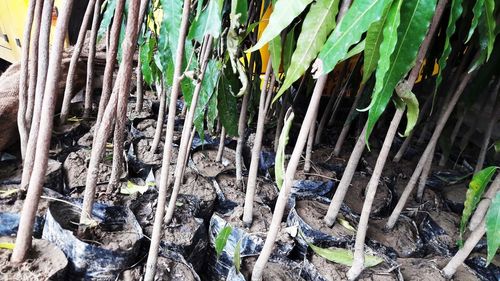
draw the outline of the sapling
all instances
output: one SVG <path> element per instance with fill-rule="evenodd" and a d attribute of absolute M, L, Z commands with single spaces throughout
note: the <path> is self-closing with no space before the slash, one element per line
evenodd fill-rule
<path fill-rule="evenodd" d="M 28 132 L 30 131 L 30 127 L 32 119 L 34 108 L 36 88 L 36 85 L 38 77 L 37 71 L 38 57 L 38 45 L 40 41 L 36 40 L 40 33 L 41 23 L 41 16 L 43 5 L 43 1 L 37 1 L 36 5 L 35 10 L 34 20 L 32 26 L 32 33 L 35 37 L 35 40 L 31 40 L 30 52 L 29 57 L 29 70 L 28 68 L 29 76 L 26 112 L 25 121 Z"/>
<path fill-rule="evenodd" d="M 414 171 L 403 192 L 386 225 L 386 229 L 392 229 L 394 226 L 398 218 L 418 179 L 427 160 L 427 159 L 437 143 L 437 141 L 453 109 L 464 90 L 466 86 L 474 74 L 476 72 L 468 72 L 461 76 L 460 84 L 449 103 L 445 105 L 446 109 L 444 113 L 438 121 L 435 130 Z"/>
<path fill-rule="evenodd" d="M 316 114 L 313 118 L 313 122 L 311 125 L 310 131 L 308 137 L 306 148 L 305 158 L 304 163 L 304 168 L 303 166 L 304 173 L 309 173 L 311 168 L 311 159 L 312 149 L 314 144 L 315 138 L 315 129 L 316 127 L 317 111 Z"/>
<path fill-rule="evenodd" d="M 38 78 L 36 84 L 35 100 L 33 116 L 31 123 L 28 142 L 23 167 L 20 190 L 24 193 L 27 189 L 34 164 L 37 141 L 42 110 L 42 104 L 45 87 L 49 57 L 49 40 L 51 25 L 53 4 L 54 0 L 44 1 L 44 2 L 40 25 L 40 31 L 38 41 L 38 48 L 39 50 L 37 66 L 37 74 Z"/>
<path fill-rule="evenodd" d="M 172 220 L 176 204 L 177 197 L 179 192 L 182 181 L 181 175 L 183 174 L 184 167 L 189 149 L 189 142 L 191 130 L 194 120 L 196 107 L 198 102 L 198 98 L 201 91 L 203 81 L 207 67 L 210 53 L 212 48 L 213 36 L 211 35 L 206 35 L 205 38 L 204 50 L 200 53 L 203 55 L 202 59 L 200 72 L 192 97 L 190 107 L 185 119 L 181 138 L 181 142 L 179 146 L 179 151 L 176 165 L 174 183 L 170 197 L 164 220 L 164 223 L 169 224 Z"/>
<path fill-rule="evenodd" d="M 160 99 L 160 103 L 158 115 L 155 132 L 151 146 L 150 153 L 152 156 L 157 150 L 160 142 L 164 121 L 165 110 L 166 104 L 166 93 L 164 88 L 163 81 L 160 81 L 155 84 L 157 92 L 158 95 Z"/>
<path fill-rule="evenodd" d="M 286 97 L 288 96 L 286 96 L 282 98 L 282 99 L 278 116 L 277 124 L 275 132 L 274 145 L 274 150 L 276 153 L 278 146 L 279 140 L 281 131 L 283 127 L 285 114 L 287 110 L 287 101 Z"/>
<path fill-rule="evenodd" d="M 101 4 L 101 0 L 96 0 L 95 4 L 91 31 L 88 49 L 89 49 L 88 55 L 87 66 L 87 75 L 85 92 L 84 109 L 83 118 L 87 120 L 90 116 L 92 108 L 92 101 L 94 85 L 94 63 L 96 51 L 97 35 L 99 27 L 99 19 Z"/>
<path fill-rule="evenodd" d="M 143 108 L 143 94 L 144 96 L 143 87 L 142 65 L 140 57 L 137 61 L 136 72 L 137 79 L 136 84 L 136 104 L 135 111 L 137 112 L 141 112 Z M 147 1 L 145 5 L 141 5 L 139 13 L 139 32 L 141 32 L 145 16 L 146 16 L 147 6 L 148 2 Z"/>
<path fill-rule="evenodd" d="M 183 0 L 183 6 L 182 17 L 179 32 L 179 36 L 175 56 L 175 61 L 173 79 L 173 83 L 170 97 L 167 121 L 167 125 L 163 155 L 157 206 L 155 213 L 155 218 L 152 233 L 151 240 L 145 272 L 144 281 L 153 281 L 155 274 L 162 231 L 162 226 L 164 218 L 165 210 L 164 206 L 166 205 L 169 179 L 169 168 L 172 152 L 171 145 L 173 141 L 174 125 L 175 120 L 177 99 L 180 91 L 180 84 L 182 77 L 182 66 L 184 55 L 185 40 L 189 23 L 189 17 L 191 0 Z"/>
<path fill-rule="evenodd" d="M 253 218 L 253 204 L 257 180 L 257 176 L 260 156 L 264 131 L 264 127 L 266 111 L 266 98 L 272 95 L 273 87 L 270 83 L 268 88 L 269 78 L 272 76 L 274 81 L 274 74 L 272 74 L 272 69 L 271 59 L 268 59 L 267 66 L 259 99 L 259 107 L 256 132 L 252 149 L 250 167 L 247 181 L 243 217 L 243 221 L 247 226 L 251 225 Z"/>
<path fill-rule="evenodd" d="M 35 12 L 36 0 L 30 0 L 28 7 L 28 13 L 25 22 L 23 37 L 21 59 L 20 73 L 19 84 L 19 106 L 17 120 L 20 138 L 21 146 L 21 155 L 23 160 L 25 157 L 25 151 L 27 146 L 28 138 L 28 127 L 26 123 L 25 114 L 26 116 L 27 102 L 28 80 L 29 75 L 28 71 L 29 57 L 29 53 L 31 38 L 31 31 Z"/>
<path fill-rule="evenodd" d="M 116 112 L 125 109 L 128 99 L 131 80 L 133 56 L 136 48 L 138 32 L 137 31 L 138 27 L 137 23 L 138 19 L 139 6 L 138 2 L 132 1 L 129 6 L 125 36 L 122 46 L 123 52 L 123 58 L 121 62 L 117 76 L 117 80 L 112 94 L 104 112 L 102 121 L 96 134 L 87 171 L 81 217 L 80 215 L 79 235 L 83 235 L 87 228 L 92 213 L 97 181 L 97 176 L 99 172 L 98 167 L 108 138 L 111 132 L 111 127 L 116 115 Z"/>
<path fill-rule="evenodd" d="M 483 141 L 475 168 L 475 173 L 481 170 L 483 166 L 488 148 L 490 140 L 494 127 L 498 120 L 500 116 L 500 99 L 498 96 L 500 85 L 500 79 L 498 79 L 494 90 L 492 112 L 491 110 L 490 118 L 483 137 Z"/>
<path fill-rule="evenodd" d="M 74 89 L 73 89 L 78 60 L 79 60 L 80 56 L 87 32 L 88 27 L 91 17 L 93 13 L 96 0 L 92 0 L 88 2 L 87 6 L 81 25 L 76 44 L 74 45 L 71 60 L 69 65 L 65 88 L 61 109 L 59 122 L 62 124 L 65 123 L 69 113 L 69 109 L 72 96 Z"/>
<path fill-rule="evenodd" d="M 216 159 L 217 162 L 221 162 L 222 160 L 225 144 L 226 130 L 224 126 L 222 125 L 220 126 L 222 126 L 221 130 L 220 135 L 219 145 L 217 154 Z"/>
<path fill-rule="evenodd" d="M 37 208 L 43 188 L 47 167 L 51 136 L 53 124 L 53 118 L 56 104 L 57 86 L 60 78 L 62 54 L 64 47 L 64 42 L 73 4 L 73 0 L 67 0 L 60 11 L 52 44 L 52 51 L 50 55 L 49 63 L 47 73 L 47 79 L 45 87 L 42 106 L 43 112 L 40 117 L 40 127 L 36 146 L 35 163 L 29 183 L 26 199 L 21 213 L 15 248 L 11 257 L 11 261 L 15 263 L 20 263 L 24 261 L 31 246 L 33 229 Z"/>

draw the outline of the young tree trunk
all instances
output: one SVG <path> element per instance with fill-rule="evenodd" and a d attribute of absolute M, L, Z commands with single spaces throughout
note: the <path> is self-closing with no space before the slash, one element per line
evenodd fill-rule
<path fill-rule="evenodd" d="M 347 116 L 346 120 L 343 126 L 342 130 L 336 143 L 335 146 L 333 155 L 335 156 L 339 156 L 344 142 L 350 129 L 351 124 L 353 120 L 349 120 L 350 116 L 352 116 L 355 112 L 358 105 L 360 99 L 365 87 L 365 83 L 362 83 L 359 88 L 354 101 Z"/>
<path fill-rule="evenodd" d="M 118 111 L 122 111 L 126 107 L 128 99 L 131 80 L 133 58 L 136 48 L 138 34 L 137 27 L 139 5 L 139 1 L 130 1 L 128 8 L 128 15 L 124 41 L 122 46 L 123 52 L 123 59 L 120 65 L 114 90 L 104 112 L 102 121 L 97 132 L 92 149 L 90 161 L 88 168 L 80 221 L 79 233 L 83 234 L 92 213 L 93 205 L 95 198 L 95 194 L 99 163 L 105 148 L 106 142 L 110 133 L 112 124 Z M 123 120 L 117 120 L 116 123 L 123 122 Z M 119 128 L 118 124 L 115 129 L 116 130 Z"/>
<path fill-rule="evenodd" d="M 83 118 L 88 119 L 91 113 L 92 107 L 93 88 L 94 70 L 94 63 L 96 48 L 97 35 L 99 27 L 99 20 L 101 4 L 101 0 L 96 0 L 95 5 L 92 24 L 91 34 L 89 44 L 89 51 L 87 65 L 87 76 L 85 94 L 84 109 Z"/>
<path fill-rule="evenodd" d="M 194 126 L 191 131 L 188 144 L 186 148 L 186 158 L 184 163 L 183 168 L 181 175 L 180 174 L 181 179 L 184 179 L 185 169 L 188 163 L 189 159 L 189 153 L 190 153 L 193 140 L 196 133 L 196 129 Z"/>
<path fill-rule="evenodd" d="M 109 46 L 107 49 L 106 62 L 103 79 L 103 86 L 99 104 L 97 119 L 94 126 L 94 137 L 93 139 L 95 143 L 98 130 L 111 95 L 113 88 L 113 74 L 115 67 L 119 41 L 119 35 L 121 27 L 125 2 L 125 0 L 117 0 L 115 11 L 112 24 L 109 33 Z"/>
<path fill-rule="evenodd" d="M 137 82 L 136 80 L 137 85 L 136 86 L 136 104 L 135 111 L 138 112 L 142 112 L 143 106 L 143 78 L 141 69 L 142 67 L 141 61 L 140 57 L 138 57 L 136 70 Z M 149 1 L 146 1 L 144 5 L 141 5 L 139 15 L 139 32 L 141 32 L 144 19 L 146 15 L 147 7 Z"/>
<path fill-rule="evenodd" d="M 484 134 L 483 141 L 481 148 L 475 168 L 475 174 L 482 169 L 485 159 L 488 148 L 489 143 L 494 127 L 497 122 L 500 115 L 500 100 L 498 97 L 498 93 L 500 85 L 500 78 L 495 88 L 494 93 L 493 107 L 487 127 Z"/>
<path fill-rule="evenodd" d="M 420 203 L 423 197 L 426 184 L 428 177 L 432 167 L 432 162 L 433 162 L 436 145 L 432 148 L 432 149 L 428 156 L 421 173 L 418 187 L 417 192 L 417 199 Z"/>
<path fill-rule="evenodd" d="M 28 134 L 29 133 L 34 109 L 36 86 L 38 76 L 37 72 L 38 56 L 38 48 L 39 40 L 37 40 L 40 32 L 41 16 L 43 5 L 43 1 L 37 1 L 35 9 L 34 21 L 32 27 L 32 33 L 35 37 L 35 40 L 32 40 L 30 48 L 29 61 L 29 81 L 27 99 L 27 106 L 25 120 Z"/>
<path fill-rule="evenodd" d="M 256 184 L 257 180 L 258 168 L 262 144 L 262 140 L 264 132 L 264 127 L 266 112 L 266 95 L 272 95 L 273 85 L 268 82 L 271 75 L 273 76 L 271 83 L 274 83 L 274 74 L 272 74 L 271 59 L 269 58 L 266 71 L 264 78 L 259 100 L 259 108 L 256 132 L 252 149 L 251 160 L 247 182 L 245 199 L 243 217 L 243 223 L 248 226 L 252 225 L 253 215 L 253 204 Z"/>
<path fill-rule="evenodd" d="M 220 135 L 220 139 L 219 144 L 217 156 L 216 155 L 216 160 L 217 162 L 221 162 L 222 160 L 225 144 L 226 129 L 225 128 L 222 124 L 221 126 L 222 126 Z"/>
<path fill-rule="evenodd" d="M 433 134 L 414 171 L 412 176 L 409 181 L 389 219 L 386 225 L 386 229 L 392 229 L 394 226 L 415 185 L 421 173 L 427 159 L 431 151 L 436 144 L 439 137 L 451 113 L 457 102 L 474 73 L 466 73 L 462 76 L 460 80 L 460 84 L 449 103 L 445 106 L 446 110 L 439 120 L 437 124 Z"/>
<path fill-rule="evenodd" d="M 442 272 L 445 278 L 450 279 L 455 273 L 459 266 L 461 266 L 465 260 L 467 258 L 474 248 L 484 235 L 486 233 L 485 218 L 483 218 L 481 222 L 477 228 L 473 231 L 471 233 L 467 240 L 465 241 L 464 245 L 453 257 L 443 269 Z"/>
<path fill-rule="evenodd" d="M 252 82 L 250 84 L 250 88 L 244 95 L 242 101 L 241 107 L 238 124 L 238 134 L 235 159 L 236 173 L 236 177 L 237 185 L 243 186 L 243 178 L 242 174 L 243 168 L 243 159 L 242 155 L 245 139 L 246 123 L 248 108 L 248 104 L 251 93 Z M 249 68 L 250 66 L 249 72 L 250 80 L 253 79 L 253 73 L 255 65 L 255 56 L 252 52 L 250 59 Z"/>
<path fill-rule="evenodd" d="M 163 85 L 163 81 L 160 81 L 162 82 L 156 84 L 157 93 L 159 94 L 160 100 L 160 104 L 156 126 L 154 137 L 151 146 L 150 152 L 151 156 L 156 153 L 159 143 L 160 143 L 161 135 L 163 129 L 164 119 L 166 104 L 166 92 Z"/>
<path fill-rule="evenodd" d="M 178 42 L 175 57 L 175 62 L 173 78 L 173 85 L 170 97 L 164 150 L 163 155 L 161 172 L 157 207 L 156 209 L 151 240 L 145 272 L 144 281 L 153 281 L 155 274 L 163 222 L 164 218 L 168 190 L 169 174 L 169 168 L 172 152 L 171 145 L 173 140 L 174 126 L 176 111 L 176 106 L 178 97 L 180 90 L 180 84 L 182 77 L 182 64 L 184 56 L 184 52 L 185 40 L 189 23 L 189 16 L 191 0 L 183 0 L 183 9 Z"/>
<path fill-rule="evenodd" d="M 89 23 L 95 9 L 95 4 L 96 0 L 90 0 L 88 3 L 82 22 L 77 41 L 74 47 L 68 71 L 62 105 L 61 110 L 59 123 L 64 124 L 66 121 L 69 113 L 69 109 L 72 96 L 76 69 L 77 65 L 86 36 Z"/>
<path fill-rule="evenodd" d="M 40 118 L 40 128 L 36 147 L 35 164 L 30 180 L 26 199 L 22 209 L 14 251 L 11 257 L 11 261 L 15 263 L 20 263 L 24 261 L 32 241 L 33 226 L 40 197 L 43 189 L 43 185 L 47 168 L 48 157 L 53 123 L 53 119 L 56 102 L 57 85 L 59 81 L 60 75 L 63 46 L 73 2 L 72 0 L 67 0 L 60 11 L 56 27 L 49 64 L 46 84 L 44 92 L 42 107 L 44 111 Z"/>
<path fill-rule="evenodd" d="M 192 127 L 199 95 L 207 66 L 212 45 L 213 39 L 212 35 L 206 35 L 204 40 L 206 44 L 204 46 L 203 55 L 200 72 L 192 97 L 190 107 L 185 119 L 179 149 L 175 172 L 174 183 L 165 216 L 164 223 L 168 225 L 172 220 L 180 187 L 183 180 L 180 176 L 183 172 L 186 161 L 189 148 L 188 146 Z"/>
<path fill-rule="evenodd" d="M 265 243 L 252 271 L 252 281 L 261 281 L 263 271 L 272 251 L 276 237 L 278 233 L 286 205 L 290 192 L 295 174 L 310 131 L 310 127 L 313 122 L 321 97 L 325 85 L 328 78 L 326 74 L 320 77 L 317 81 L 305 116 L 293 151 L 289 162 L 286 171 L 282 188 L 279 194 Z M 350 1 L 345 1 L 345 3 Z"/>
<path fill-rule="evenodd" d="M 18 128 L 20 137 L 21 149 L 21 153 L 22 159 L 25 159 L 25 153 L 27 145 L 28 139 L 28 128 L 25 117 L 26 116 L 27 104 L 28 79 L 29 75 L 28 70 L 29 58 L 29 54 L 31 38 L 31 31 L 34 18 L 36 4 L 37 0 L 29 0 L 27 19 L 26 17 L 23 36 L 20 71 L 19 86 L 19 103 L 17 119 Z"/>
<path fill-rule="evenodd" d="M 23 194 L 26 192 L 32 172 L 35 159 L 36 147 L 40 123 L 39 121 L 41 117 L 43 96 L 44 94 L 45 86 L 47 75 L 47 70 L 49 58 L 49 40 L 51 25 L 53 4 L 54 0 L 44 1 L 42 14 L 41 18 L 39 38 L 38 39 L 39 59 L 37 65 L 37 76 L 34 111 L 29 136 L 23 167 L 20 190 Z"/>
<path fill-rule="evenodd" d="M 317 111 L 316 114 L 313 119 L 313 123 L 311 125 L 306 147 L 305 160 L 303 169 L 305 173 L 309 173 L 311 168 L 311 160 L 312 150 L 315 140 L 315 134 L 317 115 Z"/>
<path fill-rule="evenodd" d="M 393 160 L 393 162 L 398 163 L 402 158 L 406 152 L 413 138 L 415 131 L 416 130 L 412 130 L 410 134 L 405 140 L 396 154 Z M 421 111 L 417 120 L 416 126 L 419 124 L 427 113 L 427 112 L 430 108 L 432 104 L 432 97 L 428 97 Z"/>
<path fill-rule="evenodd" d="M 356 233 L 356 239 L 354 249 L 354 257 L 353 264 L 347 274 L 348 280 L 355 280 L 364 269 L 364 246 L 366 234 L 368 227 L 369 216 L 371 211 L 372 203 L 373 203 L 381 175 L 396 133 L 400 122 L 404 114 L 404 110 L 397 109 L 388 130 L 381 149 L 373 172 L 367 187 L 366 195 L 358 225 L 358 229 Z M 363 134 L 361 138 L 365 137 Z"/>
<path fill-rule="evenodd" d="M 500 172 L 495 178 L 495 179 L 485 194 L 483 198 L 479 203 L 475 211 L 470 220 L 468 228 L 471 231 L 475 230 L 479 225 L 481 221 L 485 216 L 492 201 L 494 197 L 500 189 Z"/>

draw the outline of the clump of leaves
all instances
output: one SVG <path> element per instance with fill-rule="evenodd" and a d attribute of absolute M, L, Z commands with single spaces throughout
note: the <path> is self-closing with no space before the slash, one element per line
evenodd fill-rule
<path fill-rule="evenodd" d="M 461 248 L 463 245 L 463 235 L 465 231 L 465 228 L 473 212 L 476 208 L 484 193 L 487 185 L 490 181 L 497 168 L 498 167 L 488 167 L 476 173 L 469 184 L 469 189 L 467 190 L 466 197 L 464 204 L 464 208 L 462 216 L 460 223 L 459 234 L 459 239 L 458 243 Z"/>

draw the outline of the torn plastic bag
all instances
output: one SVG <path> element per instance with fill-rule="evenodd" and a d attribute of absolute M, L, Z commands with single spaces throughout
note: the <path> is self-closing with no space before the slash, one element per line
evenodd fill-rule
<path fill-rule="evenodd" d="M 478 274 L 482 281 L 496 281 L 500 280 L 500 267 L 495 265 L 496 264 L 490 263 L 487 267 L 486 264 L 486 260 L 484 257 L 480 256 L 476 256 L 466 260 L 465 263 L 467 265 Z"/>
<path fill-rule="evenodd" d="M 301 180 L 295 180 L 292 187 L 291 192 L 292 196 L 294 196 L 297 200 L 306 199 L 316 198 L 319 196 L 324 196 L 333 190 L 334 186 L 334 182 L 330 180 L 326 181 Z"/>
<path fill-rule="evenodd" d="M 143 236 L 141 228 L 132 212 L 127 207 L 117 206 L 109 206 L 99 203 L 94 203 L 92 216 L 98 223 L 98 227 L 103 233 L 103 238 L 107 245 L 85 242 L 77 238 L 74 233 L 77 231 L 80 212 L 81 200 L 71 200 L 70 203 L 57 201 L 49 203 L 42 238 L 57 245 L 65 254 L 70 262 L 69 273 L 75 278 L 82 278 L 86 280 L 96 278 L 104 278 L 115 279 L 120 272 L 135 262 L 140 248 L 140 241 Z"/>
<path fill-rule="evenodd" d="M 210 280 L 226 280 L 226 279 L 231 267 L 234 267 L 233 258 L 236 245 L 240 240 L 240 254 L 241 258 L 259 255 L 265 242 L 266 234 L 264 233 L 248 233 L 245 229 L 237 227 L 233 227 L 226 244 L 218 260 L 214 248 L 215 240 L 220 231 L 229 223 L 216 213 L 211 217 L 209 229 L 210 249 L 207 264 L 207 274 Z M 287 256 L 293 248 L 293 243 L 284 243 L 279 240 L 276 243 L 274 255 L 283 256 Z"/>
<path fill-rule="evenodd" d="M 17 235 L 18 228 L 19 226 L 20 214 L 18 213 L 0 212 L 0 236 L 13 236 Z M 33 228 L 33 236 L 36 238 L 41 238 L 43 229 L 44 221 L 43 217 L 36 216 Z"/>
<path fill-rule="evenodd" d="M 260 152 L 259 161 L 259 171 L 260 171 L 265 174 L 268 173 L 270 168 L 274 167 L 275 163 L 276 154 L 273 152 L 266 151 L 262 151 Z"/>
<path fill-rule="evenodd" d="M 466 173 L 460 171 L 452 170 L 445 170 L 433 172 L 426 182 L 426 186 L 428 186 L 431 188 L 438 189 L 443 186 L 454 185 L 463 182 L 469 178 L 472 174 L 472 172 Z"/>

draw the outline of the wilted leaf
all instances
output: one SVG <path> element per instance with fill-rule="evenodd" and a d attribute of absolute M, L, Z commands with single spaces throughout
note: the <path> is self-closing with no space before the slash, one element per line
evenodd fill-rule
<path fill-rule="evenodd" d="M 289 108 L 285 119 L 284 125 L 281 132 L 277 149 L 276 153 L 275 166 L 275 171 L 276 183 L 279 190 L 281 190 L 282 185 L 284 180 L 285 168 L 285 149 L 288 142 L 289 136 L 289 132 L 293 122 L 294 116 L 294 112 L 293 114 L 292 108 Z"/>
<path fill-rule="evenodd" d="M 486 223 L 487 245 L 488 250 L 487 257 L 487 266 L 491 262 L 495 255 L 497 251 L 500 244 L 500 194 L 498 191 L 492 201 L 486 216 Z"/>
<path fill-rule="evenodd" d="M 330 36 L 322 48 L 315 63 L 318 68 L 316 72 L 315 76 L 319 76 L 330 72 L 336 66 L 338 62 L 344 58 L 349 48 L 360 40 L 361 35 L 366 32 L 369 26 L 374 22 L 380 20 L 387 5 L 392 2 L 389 0 L 358 0 L 353 2 L 351 6 Z"/>
<path fill-rule="evenodd" d="M 460 234 L 459 245 L 462 246 L 463 244 L 463 236 L 465 229 L 470 217 L 477 206 L 485 190 L 487 185 L 490 181 L 497 167 L 488 167 L 476 173 L 469 184 L 469 187 L 466 194 L 466 198 L 464 204 L 464 208 L 462 216 L 460 223 Z"/>
<path fill-rule="evenodd" d="M 217 235 L 215 239 L 215 248 L 217 259 L 219 258 L 225 246 L 232 231 L 232 229 L 230 225 L 226 225 L 225 227 L 221 229 L 221 230 Z"/>
<path fill-rule="evenodd" d="M 309 244 L 312 250 L 318 255 L 332 262 L 348 266 L 352 266 L 353 260 L 353 252 L 349 250 L 340 248 L 322 248 L 312 245 L 314 244 Z M 365 254 L 364 260 L 365 258 L 364 267 L 372 267 L 377 265 L 383 262 L 383 259 L 379 257 Z"/>
<path fill-rule="evenodd" d="M 407 137 L 413 129 L 416 124 L 418 118 L 419 112 L 419 103 L 414 93 L 412 93 L 409 89 L 405 88 L 403 91 L 399 91 L 398 93 L 398 97 L 402 99 L 402 100 L 405 104 L 407 109 L 407 123 L 404 135 L 404 137 Z"/>
<path fill-rule="evenodd" d="M 14 243 L 6 242 L 0 242 L 0 249 L 3 249 L 14 250 L 15 245 Z"/>
<path fill-rule="evenodd" d="M 209 0 L 208 4 L 205 10 L 203 10 L 201 14 L 191 25 L 188 36 L 188 39 L 193 39 L 201 43 L 205 35 L 211 35 L 215 38 L 218 38 L 221 32 L 221 11 L 222 7 L 219 6 L 219 0 Z"/>
<path fill-rule="evenodd" d="M 233 261 L 235 268 L 237 272 L 240 272 L 241 259 L 240 255 L 241 249 L 241 240 L 239 240 L 235 246 L 234 250 Z"/>
<path fill-rule="evenodd" d="M 252 52 L 261 48 L 267 43 L 279 35 L 297 16 L 301 14 L 304 9 L 313 1 L 311 0 L 278 0 L 274 8 L 273 12 L 270 16 L 269 21 L 267 26 L 256 45 L 246 51 L 247 52 Z"/>
<path fill-rule="evenodd" d="M 403 1 L 400 12 L 400 24 L 398 30 L 398 41 L 390 60 L 390 66 L 387 72 L 384 76 L 384 83 L 382 88 L 379 92 L 375 90 L 371 101 L 366 134 L 366 139 L 368 140 L 374 126 L 384 111 L 398 82 L 402 79 L 413 66 L 420 46 L 426 34 L 435 10 L 436 0 L 410 0 L 408 1 Z"/>
<path fill-rule="evenodd" d="M 335 18 L 337 14 L 339 0 L 317 0 L 311 7 L 305 18 L 302 26 L 302 30 L 297 41 L 297 46 L 292 56 L 290 66 L 286 72 L 285 81 L 272 101 L 274 102 L 298 79 L 305 73 L 313 59 L 315 58 L 322 47 L 328 35 L 336 25 Z"/>
<path fill-rule="evenodd" d="M 134 182 L 128 181 L 126 186 L 122 186 L 120 190 L 120 193 L 126 195 L 130 195 L 134 194 L 138 192 L 141 194 L 143 194 L 149 189 L 149 185 L 147 185 L 147 184 L 143 186 L 132 183 Z"/>

